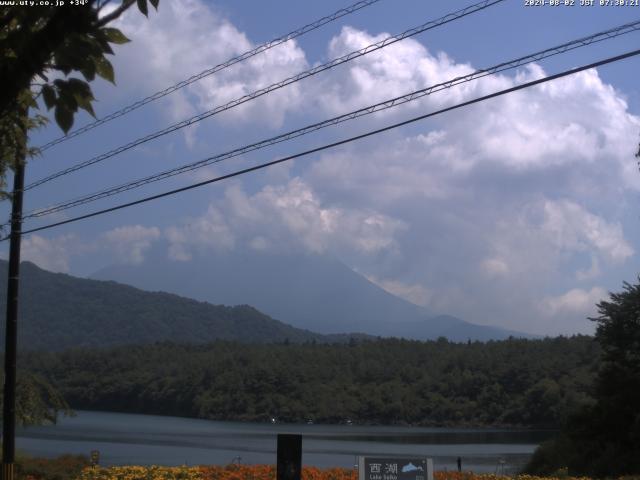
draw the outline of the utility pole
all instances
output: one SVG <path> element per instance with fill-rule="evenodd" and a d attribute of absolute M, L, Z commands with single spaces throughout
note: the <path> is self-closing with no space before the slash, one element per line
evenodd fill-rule
<path fill-rule="evenodd" d="M 15 413 L 16 393 L 17 324 L 19 287 L 20 252 L 25 161 L 25 156 L 23 154 L 17 157 L 14 172 L 9 258 L 6 317 L 3 406 L 2 465 L 2 480 L 14 480 L 15 442 L 15 431 L 16 417 Z"/>

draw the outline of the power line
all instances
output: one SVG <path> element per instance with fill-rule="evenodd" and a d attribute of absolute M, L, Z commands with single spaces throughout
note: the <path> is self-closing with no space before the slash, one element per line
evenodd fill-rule
<path fill-rule="evenodd" d="M 23 189 L 26 191 L 60 177 L 105 160 L 147 142 L 194 124 L 219 113 L 235 107 L 296 82 L 383 48 L 394 43 L 482 10 L 506 0 L 484 0 L 479 2 L 408 30 L 396 36 L 390 36 L 378 42 L 330 61 L 258 90 L 232 101 L 172 125 L 164 129 L 145 136 L 85 161 L 47 176 L 28 185 Z"/>
<path fill-rule="evenodd" d="M 49 207 L 32 211 L 24 215 L 22 219 L 36 218 L 55 213 L 131 190 L 145 185 L 229 159 L 247 153 L 299 137 L 318 130 L 410 102 L 439 91 L 464 83 L 543 59 L 598 42 L 636 31 L 640 29 L 640 19 L 632 22 L 600 32 L 525 56 L 465 75 L 369 106 L 279 135 L 195 162 L 171 169 L 77 198 Z"/>
<path fill-rule="evenodd" d="M 20 232 L 22 235 L 44 230 L 90 218 L 144 203 L 186 191 L 248 173 L 291 160 L 312 154 L 375 135 L 409 124 L 447 112 L 514 92 L 570 75 L 635 56 L 640 54 L 640 49 L 572 69 L 566 70 L 562 72 L 496 92 L 448 107 L 365 133 L 298 153 L 276 160 L 240 170 L 235 172 L 197 183 L 115 206 L 65 220 Z M 6 241 L 9 237 L 5 236 L 0 241 Z"/>
<path fill-rule="evenodd" d="M 110 121 L 123 116 L 151 102 L 164 97 L 197 81 L 273 48 L 321 27 L 340 18 L 376 3 L 381 0 L 362 0 L 291 32 L 254 48 L 213 67 L 207 69 L 184 80 L 133 103 L 102 118 L 96 120 L 67 134 L 38 147 L 41 152 L 102 125 Z"/>

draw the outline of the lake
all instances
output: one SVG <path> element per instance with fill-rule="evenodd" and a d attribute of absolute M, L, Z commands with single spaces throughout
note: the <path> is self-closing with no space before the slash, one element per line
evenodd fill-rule
<path fill-rule="evenodd" d="M 524 465 L 538 444 L 551 436 L 553 432 L 510 429 L 464 429 L 387 426 L 270 424 L 223 422 L 174 417 L 83 411 L 78 411 L 74 418 L 61 418 L 57 425 L 22 428 L 18 430 L 16 444 L 18 449 L 36 456 L 51 457 L 66 453 L 79 453 L 88 455 L 91 450 L 99 450 L 101 465 L 170 465 L 225 464 L 239 461 L 244 464 L 276 464 L 276 434 L 281 433 L 298 433 L 303 435 L 303 464 L 324 467 L 336 466 L 353 468 L 357 455 L 419 455 L 433 458 L 436 470 L 455 469 L 458 455 L 462 458 L 463 469 L 481 472 L 513 472 Z"/>

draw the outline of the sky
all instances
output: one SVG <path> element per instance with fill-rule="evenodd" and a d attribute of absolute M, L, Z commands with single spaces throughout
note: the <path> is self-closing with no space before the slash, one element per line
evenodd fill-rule
<path fill-rule="evenodd" d="M 162 246 L 171 262 L 196 262 L 198 255 L 244 249 L 330 255 L 388 291 L 414 303 L 473 322 L 544 335 L 592 333 L 595 304 L 637 277 L 639 224 L 637 211 L 640 176 L 635 158 L 640 134 L 640 96 L 637 80 L 639 56 L 447 113 L 289 162 L 153 202 L 24 236 L 22 257 L 50 270 L 85 277 L 112 263 L 142 264 L 153 246 Z M 525 6 L 525 0 L 507 1 L 369 54 L 34 189 L 25 193 L 25 213 L 146 175 L 194 161 L 635 20 L 640 19 L 640 7 L 607 5 Z M 151 11 L 148 19 L 132 9 L 116 24 L 132 41 L 115 49 L 116 87 L 98 79 L 93 84 L 98 118 L 348 5 L 347 1 L 162 0 L 158 12 Z M 28 183 L 322 63 L 470 5 L 470 0 L 381 0 L 371 6 L 204 79 L 117 120 L 51 148 L 27 165 Z M 419 100 L 106 199 L 25 223 L 31 228 L 186 185 L 336 141 L 539 78 L 638 48 L 640 36 L 637 32 L 429 95 Z M 53 123 L 30 139 L 37 146 L 62 134 Z M 75 125 L 80 127 L 92 119 L 80 113 Z M 1 213 L 8 218 L 6 202 Z"/>

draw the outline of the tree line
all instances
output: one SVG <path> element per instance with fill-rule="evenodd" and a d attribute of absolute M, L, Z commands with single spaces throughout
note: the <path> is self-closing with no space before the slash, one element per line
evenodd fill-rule
<path fill-rule="evenodd" d="M 204 345 L 161 343 L 105 349 L 78 349 L 61 352 L 32 352 L 20 359 L 21 366 L 52 381 L 73 408 L 184 416 L 218 420 L 267 421 L 274 417 L 284 422 L 406 424 L 432 426 L 504 426 L 559 427 L 570 412 L 590 403 L 592 385 L 600 349 L 591 336 L 575 336 L 529 340 L 513 338 L 505 341 L 453 343 L 443 339 L 425 342 L 391 339 L 372 341 L 354 340 L 347 344 L 318 344 L 314 343 L 244 344 L 220 341 Z"/>

